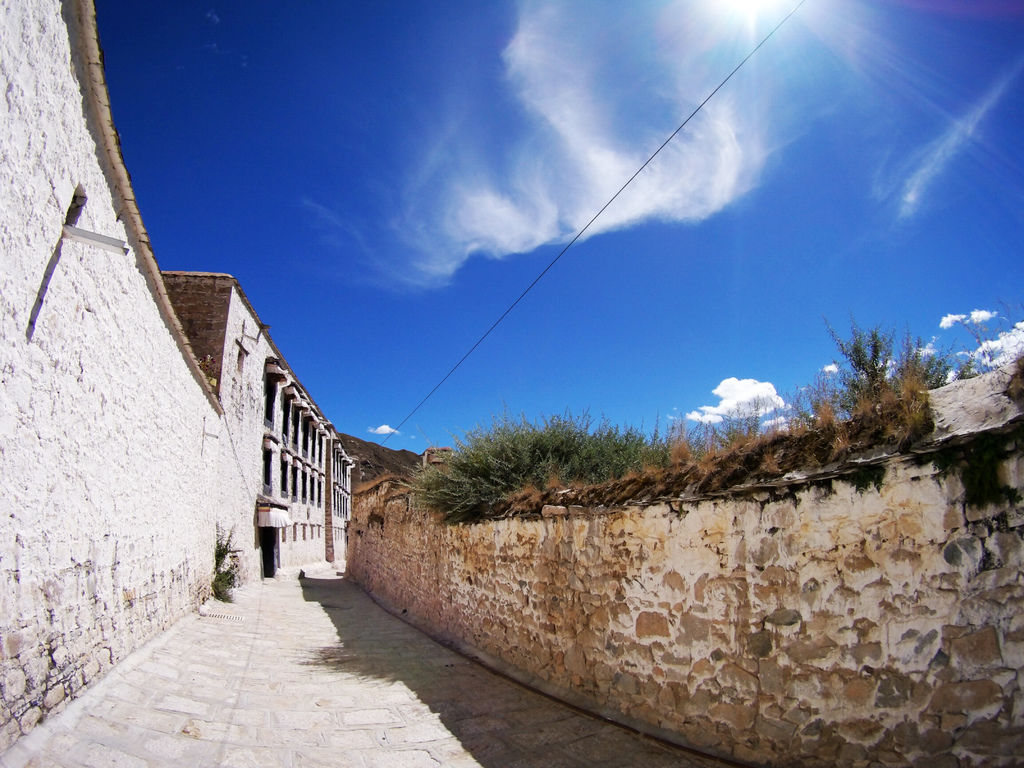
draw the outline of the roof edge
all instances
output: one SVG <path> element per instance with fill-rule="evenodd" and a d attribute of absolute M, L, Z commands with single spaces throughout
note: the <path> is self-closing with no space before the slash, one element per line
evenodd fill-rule
<path fill-rule="evenodd" d="M 101 156 L 101 168 L 113 194 L 118 216 L 124 224 L 128 240 L 139 261 L 145 279 L 161 315 L 192 375 L 217 413 L 223 415 L 222 406 L 201 369 L 167 294 L 137 203 L 120 147 L 120 141 L 113 121 L 93 0 L 64 0 L 65 17 L 72 40 L 72 57 L 79 59 L 76 69 L 80 77 L 86 109 Z"/>

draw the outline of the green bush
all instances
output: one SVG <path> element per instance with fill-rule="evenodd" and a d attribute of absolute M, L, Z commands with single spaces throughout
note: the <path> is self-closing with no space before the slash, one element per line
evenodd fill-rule
<path fill-rule="evenodd" d="M 844 360 L 838 363 L 838 387 L 826 396 L 838 413 L 848 418 L 867 405 L 878 403 L 893 394 L 900 396 L 910 390 L 925 391 L 939 387 L 967 372 L 954 366 L 955 356 L 950 350 L 937 350 L 906 333 L 897 344 L 895 333 L 877 326 L 864 330 L 851 320 L 850 336 L 844 339 L 827 323 L 828 330 Z"/>
<path fill-rule="evenodd" d="M 669 445 L 656 432 L 651 438 L 635 427 L 619 427 L 604 420 L 594 428 L 588 415 L 575 417 L 568 413 L 544 419 L 537 423 L 529 422 L 524 417 L 514 418 L 507 414 L 494 418 L 490 427 L 478 427 L 456 441 L 456 449 L 443 466 L 424 469 L 414 481 L 414 490 L 422 504 L 444 513 L 446 521 L 454 523 L 485 517 L 494 504 L 522 489 L 599 483 L 650 466 L 663 466 L 668 463 Z"/>
<path fill-rule="evenodd" d="M 234 555 L 237 551 L 233 547 L 233 531 L 225 532 L 218 524 L 216 530 L 214 570 L 212 585 L 213 594 L 216 599 L 225 602 L 231 602 L 231 590 L 237 585 L 238 577 L 238 563 Z"/>

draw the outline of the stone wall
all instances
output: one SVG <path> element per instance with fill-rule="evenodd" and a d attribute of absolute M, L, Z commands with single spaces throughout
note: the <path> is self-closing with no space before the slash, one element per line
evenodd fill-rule
<path fill-rule="evenodd" d="M 512 675 L 586 708 L 700 750 L 752 764 L 816 766 L 919 765 L 1019 765 L 1024 751 L 1024 514 L 1018 491 L 1024 486 L 1023 433 L 1018 431 L 958 438 L 966 443 L 925 455 L 895 456 L 769 487 L 744 489 L 716 498 L 681 498 L 611 509 L 545 507 L 541 516 L 445 527 L 432 515 L 416 508 L 402 487 L 383 481 L 356 498 L 348 555 L 348 572 L 376 598 L 430 633 L 488 660 Z M 964 475 L 973 484 L 979 474 L 998 479 L 1004 501 L 980 506 L 965 503 Z"/>

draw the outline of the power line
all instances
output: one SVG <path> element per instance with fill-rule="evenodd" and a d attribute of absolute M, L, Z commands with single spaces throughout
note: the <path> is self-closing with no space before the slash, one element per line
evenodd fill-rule
<path fill-rule="evenodd" d="M 680 124 L 614 194 L 575 235 L 507 308 L 501 314 L 444 376 L 382 441 L 384 445 L 433 395 L 454 373 L 511 312 L 547 273 L 620 195 L 701 110 L 757 52 L 802 6 L 807 0 L 800 0 L 788 14 L 743 58 L 707 96 Z"/>

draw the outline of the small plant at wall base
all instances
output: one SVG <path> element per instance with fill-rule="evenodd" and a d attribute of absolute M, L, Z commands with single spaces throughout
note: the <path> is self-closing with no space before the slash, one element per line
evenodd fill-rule
<path fill-rule="evenodd" d="M 238 550 L 233 548 L 233 531 L 226 532 L 217 524 L 214 557 L 214 573 L 212 583 L 213 594 L 216 599 L 226 602 L 231 602 L 231 590 L 237 585 L 239 565 L 235 556 Z"/>

